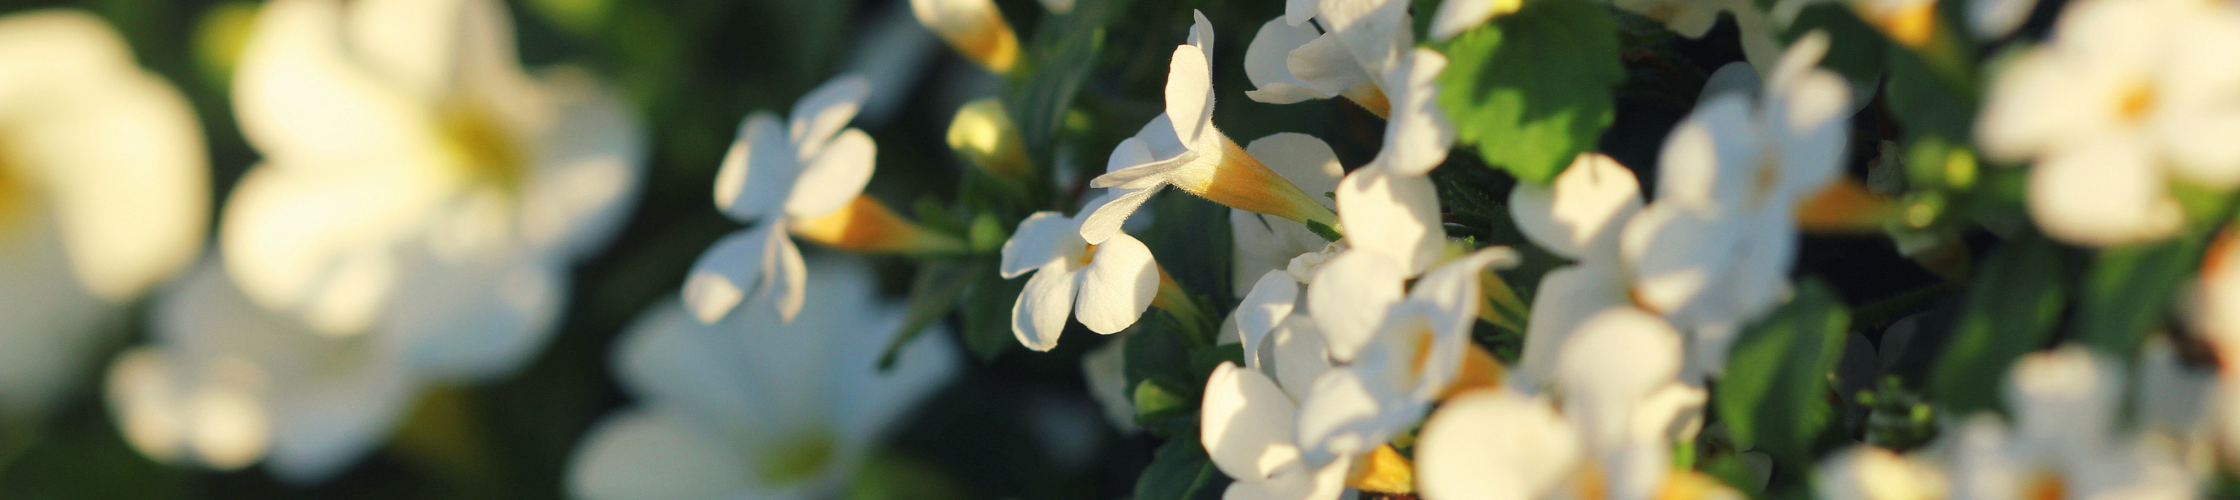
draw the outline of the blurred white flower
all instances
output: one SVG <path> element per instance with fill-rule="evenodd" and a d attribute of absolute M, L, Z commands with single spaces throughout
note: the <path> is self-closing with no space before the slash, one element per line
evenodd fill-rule
<path fill-rule="evenodd" d="M 1446 0 L 1441 3 L 1430 25 L 1429 36 L 1434 41 L 1444 41 L 1487 22 L 1496 16 L 1514 12 L 1522 7 L 1523 0 Z"/>
<path fill-rule="evenodd" d="M 1422 273 L 1436 263 L 1447 243 L 1435 185 L 1427 176 L 1398 174 L 1373 164 L 1350 173 L 1338 184 L 1336 194 L 1339 220 L 1346 224 L 1347 232 L 1342 241 L 1348 249 L 1379 254 L 1397 264 L 1405 275 L 1414 276 Z"/>
<path fill-rule="evenodd" d="M 1813 488 L 1818 497 L 1830 500 L 1942 500 L 1949 494 L 1948 485 L 1939 464 L 1926 457 L 1899 454 L 1890 450 L 1870 445 L 1856 445 L 1832 454 L 1818 465 L 1819 477 Z"/>
<path fill-rule="evenodd" d="M 1614 308 L 1587 320 L 1564 345 L 1558 363 L 1561 403 L 1499 387 L 1468 392 L 1453 398 L 1426 422 L 1417 443 L 1418 481 L 1426 499 L 1505 498 L 1603 498 L 1637 500 L 1656 498 L 1741 498 L 1740 494 L 1696 472 L 1674 470 L 1670 460 L 1675 442 L 1693 437 L 1707 393 L 1681 382 L 1681 337 L 1659 317 L 1631 308 Z"/>
<path fill-rule="evenodd" d="M 2240 89 L 2240 67 L 2229 62 L 2240 58 L 2240 7 L 2220 2 L 2084 0 L 2068 4 L 2054 29 L 2052 42 L 2030 49 L 2005 67 L 1992 83 L 1975 132 L 1987 157 L 2004 162 L 2034 162 L 2026 191 L 2031 218 L 2051 237 L 2075 244 L 2105 246 L 2158 239 L 2175 234 L 2185 216 L 2168 189 L 2173 179 L 2221 191 L 2240 187 L 2240 143 L 2229 139 L 2240 134 L 2240 101 L 2228 97 Z"/>
<path fill-rule="evenodd" d="M 1631 270 L 1620 257 L 1619 234 L 1643 207 L 1639 184 L 1631 170 L 1600 153 L 1583 153 L 1548 185 L 1520 183 L 1510 192 L 1509 211 L 1522 233 L 1535 244 L 1555 254 L 1573 260 L 1575 264 L 1551 270 L 1542 279 L 1537 288 L 1516 375 L 1509 379 L 1516 387 L 1530 391 L 1553 379 L 1557 356 L 1567 337 L 1586 319 L 1609 308 L 1634 305 L 1629 292 L 1634 277 Z"/>
<path fill-rule="evenodd" d="M 917 19 L 967 58 L 995 73 L 1009 72 L 1018 60 L 1020 49 L 1016 34 L 992 0 L 910 0 L 910 6 Z M 1072 8 L 1072 0 L 1043 0 L 1046 7 L 1053 11 L 1063 12 Z"/>
<path fill-rule="evenodd" d="M 1238 209 L 1230 209 L 1230 222 L 1233 245 L 1232 283 L 1237 296 L 1244 296 L 1253 288 L 1254 281 L 1270 270 L 1284 270 L 1295 257 L 1325 250 L 1330 244 L 1304 225 L 1297 222 Z M 1326 143 L 1311 136 L 1295 133 L 1278 133 L 1254 141 L 1246 147 L 1246 151 L 1309 194 L 1333 193 L 1345 173 L 1335 154 Z M 1335 201 L 1317 195 L 1325 207 L 1335 209 Z"/>
<path fill-rule="evenodd" d="M 1103 411 L 1105 418 L 1114 429 L 1125 435 L 1136 433 L 1140 429 L 1135 422 L 1136 408 L 1129 397 L 1125 369 L 1125 349 L 1127 334 L 1112 336 L 1107 342 L 1089 350 L 1081 359 L 1081 368 L 1089 394 Z"/>
<path fill-rule="evenodd" d="M 2037 5 L 2037 0 L 1969 0 L 1966 13 L 1966 21 L 1972 33 L 1979 38 L 1986 40 L 1995 40 L 2011 34 L 2023 24 Z"/>
<path fill-rule="evenodd" d="M 1763 71 L 1775 67 L 1774 61 L 1783 54 L 1783 45 L 1777 37 L 1781 28 L 1754 0 L 1608 0 L 1615 7 L 1661 22 L 1674 32 L 1689 39 L 1701 39 L 1714 27 L 1722 13 L 1729 14 L 1736 24 L 1745 58 L 1754 67 Z"/>
<path fill-rule="evenodd" d="M 299 317 L 262 308 L 235 286 L 217 256 L 211 256 L 158 298 L 150 323 L 154 344 L 127 351 L 110 367 L 107 391 L 109 406 L 127 442 L 144 454 L 161 461 L 190 463 L 230 470 L 263 461 L 275 477 L 296 484 L 315 483 L 336 475 L 381 444 L 410 407 L 419 379 L 407 358 L 407 339 L 389 335 L 330 336 L 317 334 Z"/>
<path fill-rule="evenodd" d="M 1489 247 L 1455 259 L 1426 274 L 1403 299 L 1400 286 L 1406 278 L 1395 263 L 1375 252 L 1347 251 L 1319 269 L 1308 289 L 1307 306 L 1314 325 L 1324 334 L 1330 359 L 1346 363 L 1316 378 L 1308 395 L 1301 402 L 1298 434 L 1307 462 L 1324 465 L 1334 459 L 1368 452 L 1420 420 L 1429 406 L 1463 375 L 1478 349 L 1469 338 L 1482 298 L 1477 277 L 1490 267 L 1514 267 L 1518 257 L 1510 247 Z"/>
<path fill-rule="evenodd" d="M 1077 317 L 1083 325 L 1100 334 L 1114 334 L 1134 324 L 1150 306 L 1166 278 L 1147 247 L 1131 236 L 1117 232 L 1099 244 L 1090 244 L 1081 237 L 1082 217 L 1113 201 L 1116 195 L 1108 193 L 1091 202 L 1074 218 L 1050 210 L 1028 216 L 1002 248 L 999 272 L 1007 279 L 1034 272 L 1012 308 L 1012 330 L 1023 345 L 1038 352 L 1054 348 L 1064 329 L 1068 317 Z"/>
<path fill-rule="evenodd" d="M 636 196 L 644 140 L 628 108 L 584 71 L 559 67 L 532 78 L 517 63 L 510 20 L 502 3 L 486 0 L 279 0 L 264 5 L 246 43 L 233 82 L 235 109 L 246 137 L 265 157 L 240 180 L 225 210 L 219 235 L 227 270 L 245 294 L 263 307 L 301 316 L 318 334 L 348 336 L 375 330 L 409 339 L 414 364 L 439 376 L 479 379 L 508 373 L 540 349 L 562 307 L 569 264 L 597 250 L 618 230 Z"/>
<path fill-rule="evenodd" d="M 0 231 L 0 354 L 0 417 L 29 418 L 54 406 L 118 324 L 108 319 L 125 304 L 189 265 L 201 247 L 209 218 L 209 173 L 200 125 L 184 96 L 167 82 L 138 66 L 126 41 L 97 17 L 74 10 L 41 10 L 0 17 Z"/>
<path fill-rule="evenodd" d="M 1120 226 L 1152 195 L 1168 185 L 1232 208 L 1280 217 L 1304 224 L 1311 221 L 1335 228 L 1339 222 L 1329 208 L 1238 146 L 1211 123 L 1214 100 L 1211 77 L 1212 27 L 1202 13 L 1194 12 L 1195 21 L 1187 44 L 1178 46 L 1173 54 L 1164 94 L 1166 106 L 1163 114 L 1145 125 L 1136 135 L 1117 144 L 1107 163 L 1107 172 L 1091 181 L 1091 187 L 1114 189 L 1120 197 L 1089 214 L 1081 225 L 1081 236 L 1091 243 L 1100 243 L 1120 230 Z"/>
<path fill-rule="evenodd" d="M 1850 89 L 1840 76 L 1815 67 L 1829 45 L 1826 33 L 1815 32 L 1797 40 L 1772 71 L 1760 100 L 1733 92 L 1708 99 L 1674 128 L 1662 149 L 1658 196 L 1627 225 L 1620 235 L 1621 255 L 1637 276 L 1631 291 L 1644 307 L 1670 317 L 1674 324 L 1690 332 L 1690 376 L 1714 373 L 1722 366 L 1728 346 L 1741 326 L 1775 306 L 1789 293 L 1788 274 L 1797 250 L 1797 207 L 1840 176 L 1847 141 Z"/>
<path fill-rule="evenodd" d="M 2052 351 L 2028 355 L 2017 361 L 2010 371 L 2004 396 L 2014 418 L 2012 427 L 1992 415 L 1976 415 L 1943 435 L 1951 466 L 1951 498 L 1958 500 L 2047 498 L 2074 499 L 2111 498 L 2171 499 L 2194 498 L 2195 488 L 2172 451 L 2160 442 L 2117 432 L 2117 411 L 2121 406 L 2123 383 L 2114 361 L 2099 358 L 2081 346 L 2069 345 Z"/>
<path fill-rule="evenodd" d="M 1218 366 L 1209 378 L 1201 408 L 1200 440 L 1217 468 L 1234 479 L 1223 498 L 1244 499 L 1332 500 L 1344 493 L 1352 462 L 1351 457 L 1341 457 L 1318 466 L 1303 462 L 1295 428 L 1303 386 L 1314 378 L 1285 378 L 1268 370 L 1274 367 L 1290 367 L 1316 374 L 1331 367 L 1309 322 L 1300 324 L 1307 330 L 1283 333 L 1271 345 L 1278 360 L 1261 368 L 1241 368 L 1227 361 Z"/>
<path fill-rule="evenodd" d="M 903 319 L 902 305 L 878 299 L 876 279 L 865 262 L 852 259 L 811 260 L 813 297 L 793 320 L 786 320 L 773 303 L 753 303 L 711 325 L 698 322 L 679 302 L 665 301 L 646 312 L 626 333 L 612 360 L 623 387 L 638 398 L 636 406 L 610 416 L 595 426 L 571 457 L 566 486 L 573 497 L 594 500 L 704 498 L 800 499 L 830 498 L 915 407 L 955 376 L 960 354 L 945 332 L 927 332 L 905 347 L 894 367 L 882 373 L 876 366 L 882 351 L 865 347 L 881 344 Z"/>

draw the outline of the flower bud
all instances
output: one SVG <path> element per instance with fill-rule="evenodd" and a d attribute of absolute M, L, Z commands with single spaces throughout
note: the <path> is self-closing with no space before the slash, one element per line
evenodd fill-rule
<path fill-rule="evenodd" d="M 968 58 L 994 72 L 1003 73 L 1010 71 L 1018 58 L 1019 48 L 1017 37 L 992 0 L 911 0 L 912 9 L 919 21 Z"/>
<path fill-rule="evenodd" d="M 1020 133 L 1009 117 L 999 98 L 987 98 L 968 103 L 958 110 L 947 132 L 947 143 L 956 151 L 976 166 L 999 178 L 1022 179 L 1028 176 L 1031 168 Z"/>

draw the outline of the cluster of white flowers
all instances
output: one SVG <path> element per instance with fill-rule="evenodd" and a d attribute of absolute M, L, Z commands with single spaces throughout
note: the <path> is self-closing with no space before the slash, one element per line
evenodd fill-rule
<path fill-rule="evenodd" d="M 2240 438 L 2240 234 L 2227 226 L 2240 185 L 2240 4 L 2191 0 L 2068 0 L 2034 41 L 2033 0 L 1965 0 L 1963 27 L 1931 0 L 1838 1 L 1961 102 L 1982 102 L 1941 168 L 1972 176 L 1977 150 L 2014 189 L 1952 183 L 1867 192 L 1853 172 L 1861 109 L 1889 110 L 1882 85 L 1822 67 L 1839 55 L 1839 36 L 1800 16 L 1818 0 L 1611 0 L 1594 8 L 1663 25 L 1686 44 L 1732 22 L 1745 58 L 1708 75 L 1692 108 L 1653 146 L 1654 169 L 1587 147 L 1549 180 L 1486 190 L 1460 175 L 1448 40 L 1553 0 L 1444 0 L 1433 13 L 1405 0 L 1291 0 L 1251 38 L 1240 61 L 1252 106 L 1341 99 L 1384 122 L 1352 165 L 1324 137 L 1281 131 L 1240 144 L 1215 124 L 1217 31 L 1200 10 L 1168 56 L 1160 112 L 1112 147 L 1100 176 L 1045 175 L 1077 150 L 1029 152 L 1000 99 L 962 105 L 947 142 L 1010 196 L 968 223 L 909 218 L 866 191 L 875 174 L 874 94 L 901 87 L 875 72 L 838 75 L 800 97 L 787 114 L 748 114 L 714 173 L 714 212 L 746 226 L 706 247 L 675 289 L 624 331 L 610 364 L 632 404 L 593 427 L 568 462 L 566 490 L 579 498 L 828 498 L 840 493 L 917 407 L 969 367 L 944 314 L 959 296 L 887 300 L 865 255 L 969 262 L 972 294 L 1014 283 L 1008 327 L 1027 356 L 1051 356 L 1074 323 L 1107 338 L 1081 359 L 1088 389 L 1125 433 L 1167 404 L 1186 414 L 1159 437 L 1202 447 L 1201 464 L 1228 477 L 1224 499 L 1730 499 L 1768 492 L 1768 470 L 1712 472 L 1694 459 L 1732 440 L 1730 352 L 1799 297 L 1798 260 L 1816 220 L 1926 230 L 1950 218 L 1893 190 L 2004 200 L 2015 217 L 1975 220 L 2001 237 L 2095 253 L 2184 259 L 2151 293 L 2138 341 L 2113 349 L 2089 332 L 2048 334 L 1998 360 L 2000 398 L 1974 414 L 1909 417 L 1942 431 L 1919 442 L 1819 442 L 1785 486 L 1831 499 L 2195 498 L 2233 476 Z M 524 69 L 502 0 L 269 0 L 259 8 L 230 77 L 232 112 L 259 159 L 215 206 L 201 125 L 182 93 L 138 66 L 123 38 L 92 15 L 44 10 L 0 17 L 0 379 L 0 423 L 50 413 L 138 297 L 149 296 L 147 340 L 110 361 L 103 395 L 127 444 L 155 460 L 230 470 L 262 462 L 277 479 L 302 485 L 332 479 L 391 436 L 428 388 L 502 380 L 536 358 L 568 312 L 573 268 L 613 241 L 637 204 L 650 142 L 632 109 L 586 68 Z M 982 70 L 1017 77 L 1042 63 L 991 0 L 910 0 L 910 14 Z M 1226 206 L 1230 254 L 1154 254 L 1172 239 L 1133 224 L 1162 192 Z M 1192 340 L 1193 388 L 1142 376 L 1124 337 L 1154 330 Z M 1211 259 L 1227 290 L 1194 290 L 1159 259 Z M 1502 220 L 1463 222 L 1454 192 L 1498 193 Z M 2047 268 L 2089 301 L 2133 275 L 2095 272 L 2084 280 Z M 1884 416 L 1846 402 L 1805 418 L 1831 429 Z M 1888 364 L 1900 341 L 1857 341 L 1828 352 Z M 1818 395 L 1857 381 L 1823 366 L 1803 381 Z M 2029 312 L 2042 324 L 2062 321 L 2067 297 L 2056 292 Z M 1967 307 L 2004 289 L 1959 277 L 1928 292 L 1971 287 Z M 1953 335 L 2007 331 L 1967 309 Z M 1052 16 L 1101 7 L 1088 0 L 1044 0 Z M 1973 66 L 1975 43 L 2005 47 L 1978 71 Z M 1910 167 L 1885 144 L 1873 169 Z M 1971 242 L 1942 239 L 1964 262 Z M 1537 275 L 1524 298 L 1509 282 Z"/>

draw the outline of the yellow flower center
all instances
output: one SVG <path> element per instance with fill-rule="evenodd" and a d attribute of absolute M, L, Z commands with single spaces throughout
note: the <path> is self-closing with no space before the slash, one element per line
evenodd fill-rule
<path fill-rule="evenodd" d="M 2135 123 L 2145 118 L 2149 111 L 2155 106 L 2157 96 L 2152 84 L 2145 81 L 2138 81 L 2128 85 L 2117 101 L 2116 116 L 2123 121 Z"/>
<path fill-rule="evenodd" d="M 2061 500 L 2067 497 L 2066 481 L 2060 474 L 2049 471 L 2038 471 L 2026 486 L 2022 498 L 2026 500 Z"/>
<path fill-rule="evenodd" d="M 35 191 L 29 179 L 26 178 L 4 148 L 0 148 L 0 237 L 5 237 L 17 232 L 28 225 L 34 204 Z"/>
<path fill-rule="evenodd" d="M 522 145 L 505 125 L 485 107 L 469 104 L 447 106 L 440 114 L 438 126 L 445 146 L 453 156 L 461 174 L 471 182 L 498 186 L 500 190 L 509 194 L 517 194 L 523 189 L 529 169 L 527 154 Z"/>
<path fill-rule="evenodd" d="M 759 465 L 758 477 L 768 484 L 781 485 L 810 479 L 825 468 L 835 453 L 836 441 L 829 433 L 820 429 L 795 435 L 771 451 Z"/>
<path fill-rule="evenodd" d="M 1350 487 L 1365 491 L 1397 495 L 1406 495 L 1414 493 L 1413 467 L 1409 459 L 1400 455 L 1390 444 L 1383 445 L 1354 461 L 1345 484 Z"/>
<path fill-rule="evenodd" d="M 1093 262 L 1095 252 L 1096 252 L 1098 245 L 1094 244 L 1087 244 L 1082 253 L 1077 259 L 1077 266 L 1085 267 Z"/>

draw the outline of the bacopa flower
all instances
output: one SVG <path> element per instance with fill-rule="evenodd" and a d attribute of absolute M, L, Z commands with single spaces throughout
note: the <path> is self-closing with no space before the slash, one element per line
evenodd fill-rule
<path fill-rule="evenodd" d="M 1337 217 L 1325 206 L 1238 146 L 1212 124 L 1213 100 L 1210 57 L 1214 37 L 1210 22 L 1194 10 L 1195 22 L 1187 43 L 1175 48 L 1165 89 L 1166 111 L 1115 148 L 1108 162 L 1108 173 L 1091 180 L 1091 187 L 1115 189 L 1119 197 L 1090 214 L 1081 226 L 1081 236 L 1091 243 L 1100 243 L 1119 231 L 1120 225 L 1159 189 L 1171 186 L 1232 208 L 1280 217 L 1304 224 L 1311 223 L 1337 228 Z"/>
<path fill-rule="evenodd" d="M 1787 275 L 1796 254 L 1798 209 L 1804 202 L 1838 177 L 1846 144 L 1850 91 L 1842 77 L 1815 67 L 1829 42 L 1824 32 L 1798 39 L 1772 71 L 1759 100 L 1738 92 L 1710 97 L 1676 127 L 1663 146 L 1658 196 L 1620 234 L 1621 256 L 1637 276 L 1631 290 L 1642 306 L 1667 316 L 1691 334 L 1691 371 L 1715 372 L 1722 364 L 1733 335 L 1745 323 L 1777 305 L 1789 291 Z"/>
<path fill-rule="evenodd" d="M 1315 27 L 1294 21 L 1291 15 L 1266 22 L 1247 49 L 1246 73 L 1258 88 L 1246 94 L 1258 102 L 1284 104 L 1343 95 L 1387 121 L 1383 148 L 1373 163 L 1403 175 L 1421 175 L 1444 162 L 1455 133 L 1438 104 L 1436 78 L 1448 63 L 1444 56 L 1431 49 L 1413 48 L 1412 32 L 1399 26 L 1407 21 L 1401 1 L 1332 1 L 1312 14 L 1332 30 L 1318 35 Z"/>
<path fill-rule="evenodd" d="M 375 330 L 411 338 L 418 366 L 450 376 L 484 378 L 511 371 L 537 352 L 561 309 L 569 264 L 595 251 L 620 228 L 640 180 L 643 139 L 627 108 L 580 69 L 557 68 L 532 77 L 516 61 L 511 23 L 502 4 L 486 0 L 396 1 L 281 0 L 265 4 L 249 37 L 233 80 L 236 111 L 246 136 L 266 160 L 243 176 L 224 211 L 219 237 L 226 270 L 246 295 L 266 308 L 300 316 L 322 335 L 358 335 Z"/>
<path fill-rule="evenodd" d="M 915 407 L 954 377 L 960 354 L 946 333 L 925 334 L 904 347 L 891 370 L 878 369 L 880 350 L 865 347 L 880 344 L 904 319 L 901 304 L 878 300 L 876 279 L 866 263 L 853 260 L 811 260 L 813 299 L 791 320 L 770 303 L 753 303 L 713 324 L 702 324 L 677 302 L 664 302 L 645 313 L 625 334 L 613 360 L 621 384 L 639 403 L 599 422 L 572 455 L 566 485 L 573 497 L 600 500 L 695 498 L 824 498 L 836 495 L 854 472 Z"/>
<path fill-rule="evenodd" d="M 834 78 L 803 97 L 795 104 L 789 123 L 764 110 L 750 115 L 743 123 L 717 174 L 715 202 L 725 215 L 740 221 L 760 221 L 754 228 L 733 233 L 712 245 L 695 263 L 684 285 L 683 297 L 688 307 L 703 322 L 715 322 L 749 296 L 775 300 L 783 317 L 790 317 L 801 308 L 805 297 L 806 271 L 801 254 L 787 234 L 842 250 L 856 252 L 920 252 L 963 251 L 964 244 L 952 237 L 931 232 L 899 216 L 884 204 L 861 193 L 873 173 L 876 144 L 860 129 L 846 128 L 864 99 L 868 83 L 858 77 Z"/>
<path fill-rule="evenodd" d="M 404 416 L 421 380 L 408 357 L 409 338 L 378 334 L 336 336 L 319 334 L 300 316 L 266 309 L 249 298 L 229 277 L 220 257 L 212 256 L 159 296 L 151 319 L 152 345 L 134 348 L 119 357 L 109 369 L 107 400 L 125 440 L 144 455 L 166 462 L 195 464 L 218 469 L 236 469 L 262 461 L 273 476 L 293 484 L 317 483 L 338 473 L 378 446 Z"/>
<path fill-rule="evenodd" d="M 8 68 L 6 85 L 0 85 L 0 108 L 10 109 L 0 122 L 0 208 L 0 294 L 0 410 L 8 418 L 31 418 L 51 408 L 101 344 L 121 306 L 190 264 L 202 244 L 209 210 L 208 169 L 201 128 L 184 96 L 167 82 L 138 66 L 123 38 L 97 17 L 75 10 L 43 10 L 0 16 L 0 64 Z"/>
<path fill-rule="evenodd" d="M 2116 410 L 2121 407 L 2123 381 L 2111 360 L 2101 359 L 2079 345 L 2022 357 L 2010 370 L 2004 398 L 2014 417 L 2011 425 L 1991 415 L 1976 415 L 1944 435 L 1951 465 L 1951 495 L 1956 498 L 2192 498 L 2196 489 L 2172 451 L 2155 440 L 2116 432 Z"/>
<path fill-rule="evenodd" d="M 1101 243 L 1090 244 L 1080 236 L 1083 219 L 1047 211 L 1030 215 L 1002 247 L 1000 272 L 1004 278 L 1016 278 L 1030 271 L 1034 272 L 1013 308 L 1013 331 L 1024 346 L 1037 351 L 1047 351 L 1055 346 L 1069 317 L 1077 317 L 1083 325 L 1100 334 L 1114 334 L 1134 324 L 1149 307 L 1169 279 L 1158 266 L 1148 248 L 1127 233 L 1115 233 Z M 1080 213 L 1090 214 L 1115 198 L 1110 193 L 1090 202 Z"/>
<path fill-rule="evenodd" d="M 1230 222 L 1233 244 L 1233 284 L 1237 296 L 1244 296 L 1253 289 L 1254 282 L 1268 271 L 1286 269 L 1296 257 L 1329 249 L 1330 243 L 1304 225 L 1297 222 L 1238 209 L 1230 209 Z M 1245 150 L 1290 181 L 1309 193 L 1332 193 L 1345 173 L 1335 154 L 1327 144 L 1311 136 L 1295 133 L 1280 133 L 1254 140 Z M 1323 202 L 1326 207 L 1335 207 L 1335 200 Z"/>
<path fill-rule="evenodd" d="M 1620 256 L 1619 234 L 1643 207 L 1638 182 L 1630 170 L 1600 153 L 1583 153 L 1549 185 L 1521 183 L 1510 193 L 1509 206 L 1519 229 L 1531 242 L 1555 254 L 1577 262 L 1548 272 L 1539 283 L 1531 309 L 1524 347 L 1514 380 L 1524 388 L 1549 381 L 1555 375 L 1556 357 L 1568 336 L 1588 318 L 1609 308 L 1634 305 L 1629 291 L 1634 275 Z"/>
<path fill-rule="evenodd" d="M 1517 255 L 1508 247 L 1490 247 L 1455 259 L 1424 276 L 1403 297 L 1401 287 L 1404 276 L 1397 265 L 1379 253 L 1348 251 L 1322 266 L 1308 287 L 1307 307 L 1316 327 L 1325 335 L 1329 357 L 1344 364 L 1317 378 L 1301 405 L 1298 441 L 1309 464 L 1324 464 L 1341 457 L 1368 453 L 1420 419 L 1429 406 L 1464 374 L 1476 350 L 1468 336 L 1482 298 L 1477 276 L 1487 268 L 1515 266 Z M 1489 358 L 1480 357 L 1477 362 L 1490 364 Z"/>
<path fill-rule="evenodd" d="M 1558 369 L 1563 402 L 1499 387 L 1471 391 L 1454 397 L 1425 423 L 1417 444 L 1418 484 L 1427 499 L 1493 498 L 1510 499 L 1606 498 L 1643 500 L 1651 498 L 1742 498 L 1739 494 L 1696 472 L 1674 470 L 1670 462 L 1674 442 L 1692 438 L 1706 393 L 1681 382 L 1681 336 L 1658 317 L 1630 308 L 1613 308 L 1591 318 L 1563 346 Z"/>
<path fill-rule="evenodd" d="M 1915 454 L 1902 455 L 1887 449 L 1869 445 L 1857 445 L 1832 454 L 1818 465 L 1820 480 L 1815 483 L 1815 492 L 1819 497 L 1834 500 L 1931 500 L 1945 498 L 1949 489 L 1945 476 L 1933 459 Z"/>
<path fill-rule="evenodd" d="M 1200 440 L 1219 470 L 1235 479 L 1224 496 L 1228 498 L 1319 500 L 1337 499 L 1344 491 L 1353 463 L 1350 457 L 1341 457 L 1316 467 L 1303 460 L 1295 429 L 1299 403 L 1316 377 L 1332 368 L 1322 339 L 1308 318 L 1292 317 L 1258 348 L 1247 347 L 1247 368 L 1225 361 L 1210 375 L 1201 407 Z"/>
<path fill-rule="evenodd" d="M 2164 238 L 2177 232 L 2184 217 L 2168 186 L 2175 179 L 2222 191 L 2240 187 L 2240 143 L 2229 139 L 2240 133 L 2240 104 L 2225 97 L 2240 89 L 2240 74 L 2229 62 L 2240 56 L 2240 9 L 2224 3 L 2158 1 L 2080 1 L 2069 5 L 2055 27 L 2053 41 L 2022 54 L 1995 78 L 1975 131 L 1985 154 L 1998 161 L 2034 163 L 2027 186 L 2027 203 L 2032 219 L 2051 237 L 2082 245 L 2105 246 Z"/>

